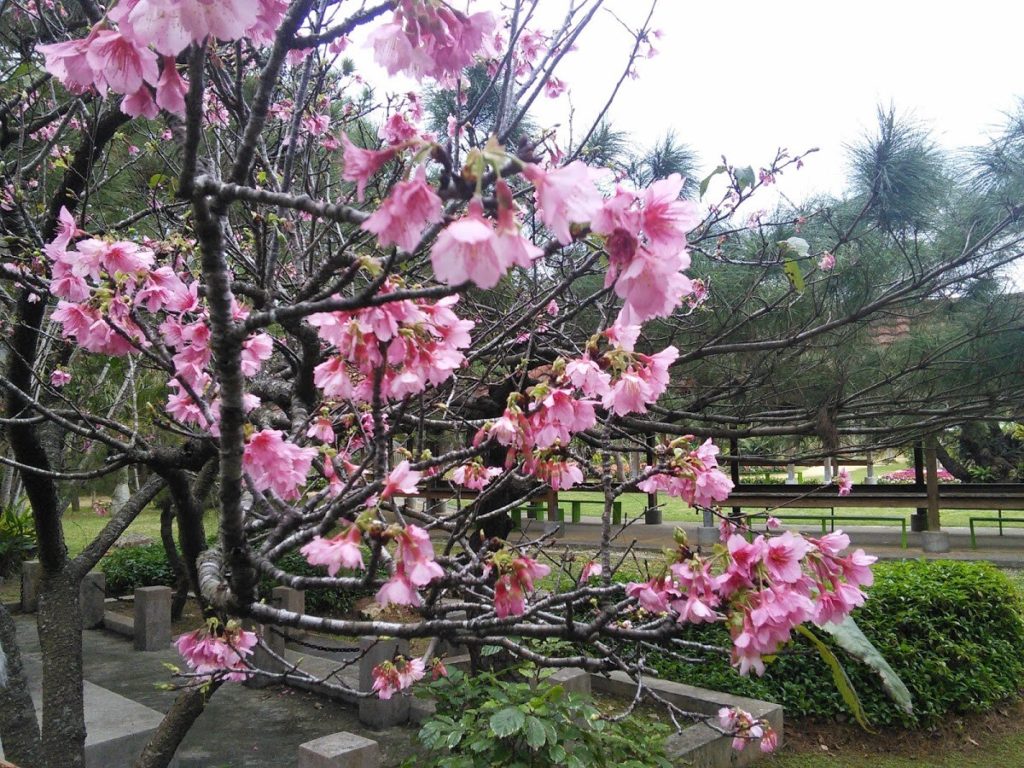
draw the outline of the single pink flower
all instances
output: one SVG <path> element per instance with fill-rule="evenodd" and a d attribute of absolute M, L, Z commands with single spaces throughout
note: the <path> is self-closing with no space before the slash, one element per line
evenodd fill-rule
<path fill-rule="evenodd" d="M 824 271 L 830 271 L 836 266 L 836 258 L 830 253 L 826 252 L 822 254 L 818 264 L 819 268 Z"/>
<path fill-rule="evenodd" d="M 404 460 L 395 466 L 389 474 L 381 495 L 382 500 L 387 499 L 397 493 L 403 495 L 413 495 L 417 493 L 417 485 L 422 476 L 421 472 L 411 470 L 409 460 Z"/>
<path fill-rule="evenodd" d="M 156 54 L 146 46 L 126 37 L 119 32 L 108 29 L 101 29 L 88 43 L 87 60 L 96 77 L 95 83 L 102 96 L 108 87 L 116 93 L 128 95 L 136 94 L 142 87 L 144 82 L 155 86 L 160 78 Z"/>
<path fill-rule="evenodd" d="M 297 499 L 301 494 L 299 488 L 305 481 L 313 460 L 317 453 L 316 449 L 307 447 L 303 448 L 286 441 L 279 430 L 265 429 L 252 435 L 245 447 L 243 457 L 243 469 L 250 475 L 257 490 L 271 490 L 283 500 Z"/>
<path fill-rule="evenodd" d="M 535 194 L 542 221 L 550 228 L 560 243 L 566 245 L 574 240 L 569 227 L 573 224 L 584 224 L 590 222 L 602 206 L 603 199 L 595 184 L 595 171 L 582 162 L 577 160 L 564 167 L 547 172 L 535 164 L 527 164 L 524 169 L 524 176 L 535 185 Z"/>
<path fill-rule="evenodd" d="M 311 565 L 320 565 L 327 566 L 329 576 L 335 576 L 341 568 L 350 569 L 360 569 L 364 568 L 361 548 L 362 538 L 359 528 L 352 524 L 344 532 L 330 539 L 325 539 L 318 536 L 302 547 L 300 551 Z"/>
<path fill-rule="evenodd" d="M 362 202 L 365 196 L 365 188 L 370 179 L 379 172 L 385 164 L 396 157 L 398 151 L 393 148 L 378 151 L 365 149 L 356 146 L 346 134 L 342 134 L 342 142 L 344 146 L 344 160 L 343 179 L 357 183 L 357 199 Z"/>
<path fill-rule="evenodd" d="M 380 246 L 395 245 L 407 252 L 412 252 L 418 244 L 426 228 L 443 220 L 441 200 L 426 181 L 425 167 L 420 165 L 411 181 L 396 183 L 390 194 L 372 215 L 360 227 L 377 235 Z"/>
<path fill-rule="evenodd" d="M 51 387 L 60 388 L 70 382 L 72 378 L 71 374 L 59 368 L 55 368 L 51 373 L 50 380 Z"/>
<path fill-rule="evenodd" d="M 485 289 L 494 287 L 509 268 L 497 249 L 495 231 L 483 216 L 483 204 L 477 197 L 470 202 L 466 216 L 450 224 L 440 233 L 431 250 L 431 260 L 437 279 L 450 285 L 457 285 L 470 281 Z"/>
<path fill-rule="evenodd" d="M 164 57 L 163 66 L 160 77 L 156 84 L 156 104 L 162 109 L 179 116 L 183 116 L 185 112 L 185 96 L 188 90 L 188 83 L 179 75 L 174 57 Z"/>

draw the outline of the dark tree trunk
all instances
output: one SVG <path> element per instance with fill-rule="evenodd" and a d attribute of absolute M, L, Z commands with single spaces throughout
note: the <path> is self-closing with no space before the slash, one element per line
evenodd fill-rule
<path fill-rule="evenodd" d="M 43 715 L 42 742 L 45 768 L 85 768 L 85 728 L 83 682 L 82 623 L 79 602 L 79 581 L 75 578 L 71 569 L 66 568 L 57 573 L 44 572 L 38 608 L 38 628 L 42 660 Z"/>
<path fill-rule="evenodd" d="M 133 768 L 165 768 L 173 758 L 175 752 L 197 718 L 202 714 L 209 699 L 222 683 L 215 682 L 203 688 L 187 688 L 180 693 L 140 756 L 133 764 Z"/>
<path fill-rule="evenodd" d="M 173 536 L 174 512 L 174 504 L 168 495 L 163 498 L 160 505 L 161 509 L 160 522 L 160 536 L 169 566 L 175 578 L 175 593 L 172 601 L 171 610 L 172 621 L 180 618 L 187 600 L 190 586 L 189 578 L 178 552 L 177 546 Z"/>
<path fill-rule="evenodd" d="M 0 675 L 0 735 L 6 758 L 22 768 L 43 768 L 42 746 L 34 706 L 30 696 L 16 638 L 16 627 L 8 611 L 0 603 L 0 647 L 6 657 L 5 670 L 7 675 Z M 6 685 L 1 681 L 6 676 Z"/>

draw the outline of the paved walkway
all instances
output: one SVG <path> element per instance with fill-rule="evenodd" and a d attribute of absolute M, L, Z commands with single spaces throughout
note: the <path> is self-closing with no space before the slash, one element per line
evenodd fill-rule
<path fill-rule="evenodd" d="M 214 695 L 178 751 L 180 768 L 290 768 L 297 765 L 297 751 L 300 744 L 340 731 L 359 733 L 380 741 L 387 767 L 397 765 L 408 753 L 409 743 L 419 728 L 411 726 L 376 734 L 359 723 L 354 708 L 305 692 L 282 688 L 254 690 L 237 683 L 223 685 Z M 86 630 L 84 634 L 85 679 L 160 712 L 166 712 L 174 700 L 176 693 L 157 690 L 156 685 L 173 681 L 164 663 L 182 665 L 182 660 L 173 648 L 155 652 L 136 652 L 129 640 L 103 630 Z M 39 646 L 34 615 L 17 615 L 19 645 L 25 657 L 39 659 Z M 129 768 L 111 765 L 104 768 Z"/>

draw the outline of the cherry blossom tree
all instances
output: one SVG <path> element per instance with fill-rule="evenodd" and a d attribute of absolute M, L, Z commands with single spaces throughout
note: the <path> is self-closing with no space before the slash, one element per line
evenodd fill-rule
<path fill-rule="evenodd" d="M 683 322 L 706 300 L 707 282 L 692 269 L 691 250 L 719 234 L 755 189 L 801 160 L 781 153 L 758 180 L 730 167 L 721 201 L 706 207 L 686 198 L 682 175 L 630 180 L 584 159 L 603 112 L 582 138 L 528 126 L 535 102 L 564 93 L 557 67 L 586 37 L 601 0 L 570 3 L 552 28 L 541 24 L 536 0 L 466 10 L 441 0 L 399 0 L 377 4 L 332 0 L 128 0 L 107 4 L 85 0 L 76 6 L 4 3 L 4 87 L 0 109 L 0 226 L 4 239 L 7 465 L 17 470 L 33 511 L 44 574 L 39 610 L 44 692 L 41 732 L 22 727 L 30 704 L 14 685 L 1 694 L 0 735 L 9 754 L 24 765 L 84 765 L 79 582 L 141 511 L 165 487 L 173 502 L 186 569 L 208 623 L 176 641 L 188 667 L 181 695 L 140 765 L 165 765 L 207 695 L 223 682 L 283 675 L 252 663 L 257 639 L 244 622 L 333 633 L 444 640 L 478 651 L 488 645 L 537 664 L 632 673 L 641 681 L 646 647 L 688 648 L 681 629 L 691 623 L 726 622 L 738 671 L 758 673 L 800 624 L 837 622 L 863 601 L 872 560 L 839 532 L 816 540 L 789 533 L 744 537 L 740 521 L 723 521 L 721 544 L 701 552 L 681 537 L 636 581 L 615 578 L 626 557 L 613 552 L 612 504 L 622 493 L 662 491 L 701 508 L 719 505 L 731 491 L 712 440 L 658 420 L 657 402 L 694 353 L 649 332 Z M 513 507 L 548 493 L 586 485 L 604 493 L 600 541 L 586 554 L 558 551 L 547 535 L 518 539 L 499 525 Z M 69 557 L 61 525 L 63 483 L 90 481 L 129 467 L 146 479 L 83 552 Z M 408 620 L 368 620 L 291 613 L 260 601 L 259 578 L 298 588 L 371 589 L 380 605 L 405 607 Z M 373 694 L 385 699 L 442 667 L 434 642 L 423 658 L 398 658 L 377 668 Z M 105 365 L 117 366 L 158 400 L 109 405 L 93 394 Z M 610 86 L 609 100 L 652 50 L 654 5 L 628 35 L 622 79 Z M 424 128 L 424 86 L 449 95 L 452 109 L 442 134 Z M 719 727 L 774 745 L 765 725 L 739 712 L 721 714 Z M 651 457 L 635 478 L 616 473 L 615 453 L 649 449 Z M 207 547 L 202 510 L 216 478 L 217 544 Z M 297 551 L 324 574 L 302 577 L 281 568 L 282 556 Z M 388 74 L 372 88 L 348 50 L 352 48 Z M 426 490 L 448 492 L 458 505 L 423 505 L 407 501 Z M 466 69 L 487 73 L 482 91 L 473 98 Z M 83 468 L 74 456 L 100 454 L 99 467 Z"/>

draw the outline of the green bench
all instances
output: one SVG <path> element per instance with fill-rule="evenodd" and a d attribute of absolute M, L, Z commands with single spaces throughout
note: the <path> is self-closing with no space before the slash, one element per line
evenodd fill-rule
<path fill-rule="evenodd" d="M 976 522 L 994 522 L 998 523 L 998 536 L 1004 536 L 1003 527 L 1004 523 L 1017 524 L 1024 524 L 1024 518 L 1013 518 L 1003 517 L 1002 510 L 997 510 L 997 517 L 969 517 L 970 539 L 972 548 L 977 548 L 975 525 Z"/>
<path fill-rule="evenodd" d="M 580 523 L 582 515 L 582 505 L 587 505 L 598 506 L 603 514 L 605 502 L 602 500 L 568 500 L 571 506 L 571 523 Z M 613 500 L 612 509 L 613 524 L 618 525 L 622 524 L 622 502 Z"/>
<path fill-rule="evenodd" d="M 907 519 L 904 517 L 842 514 L 837 515 L 834 513 L 821 515 L 790 513 L 781 513 L 774 511 L 768 514 L 780 520 L 813 520 L 820 521 L 822 534 L 827 534 L 829 530 L 834 531 L 836 521 L 867 522 L 872 522 L 876 521 L 883 522 L 898 523 L 901 528 L 901 548 L 908 548 L 907 533 Z"/>

